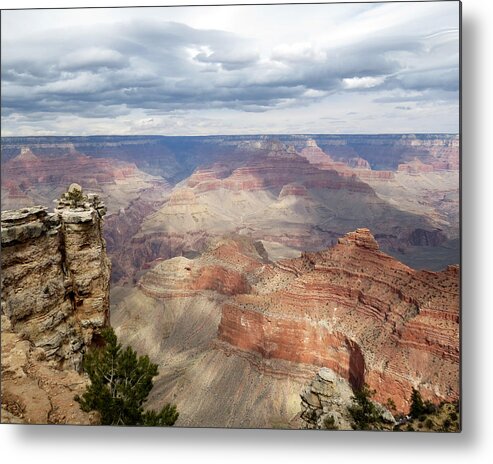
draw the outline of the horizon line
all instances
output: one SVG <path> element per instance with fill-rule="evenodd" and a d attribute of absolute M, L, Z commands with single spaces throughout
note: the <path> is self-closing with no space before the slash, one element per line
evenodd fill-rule
<path fill-rule="evenodd" d="M 366 136 L 413 135 L 461 135 L 460 131 L 454 132 L 370 132 L 347 132 L 333 133 L 329 132 L 309 133 L 251 133 L 219 134 L 209 134 L 181 135 L 177 134 L 173 135 L 153 134 L 101 134 L 79 135 L 0 135 L 0 138 L 46 138 L 50 137 L 54 138 L 71 137 L 75 138 L 90 137 L 171 137 L 237 137 L 260 136 L 322 136 L 320 135 L 337 136 L 366 135 Z"/>

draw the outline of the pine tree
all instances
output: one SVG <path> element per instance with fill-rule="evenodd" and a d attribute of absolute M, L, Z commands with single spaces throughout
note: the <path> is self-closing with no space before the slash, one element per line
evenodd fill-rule
<path fill-rule="evenodd" d="M 83 362 L 83 369 L 89 376 L 91 383 L 81 397 L 75 397 L 84 412 L 95 410 L 101 414 L 101 425 L 148 425 L 171 426 L 177 421 L 178 413 L 174 405 L 166 404 L 160 412 L 150 411 L 144 411 L 143 404 L 147 398 L 153 386 L 152 380 L 158 373 L 157 365 L 150 362 L 148 355 L 137 357 L 136 352 L 129 347 L 123 349 L 111 327 L 102 330 L 102 336 L 105 342 L 105 347 L 91 350 L 85 356 Z"/>
<path fill-rule="evenodd" d="M 356 390 L 353 397 L 354 405 L 347 408 L 353 420 L 352 428 L 356 430 L 371 430 L 379 427 L 380 422 L 380 415 L 370 398 L 376 393 L 373 389 L 372 391 L 366 384 L 360 389 Z"/>
<path fill-rule="evenodd" d="M 412 391 L 411 399 L 410 414 L 413 418 L 417 418 L 425 412 L 425 406 L 419 391 L 413 388 Z"/>

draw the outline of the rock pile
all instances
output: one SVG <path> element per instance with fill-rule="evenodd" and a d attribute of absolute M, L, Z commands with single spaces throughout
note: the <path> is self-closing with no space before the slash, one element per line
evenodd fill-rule
<path fill-rule="evenodd" d="M 322 429 L 351 430 L 353 421 L 348 408 L 353 405 L 353 392 L 349 383 L 340 377 L 330 369 L 323 368 L 319 370 L 314 379 L 303 391 L 301 395 L 301 418 L 304 422 L 304 427 L 308 429 Z M 379 403 L 373 402 L 379 417 L 379 428 L 384 429 L 391 429 L 396 423 L 395 419 L 389 411 Z"/>
<path fill-rule="evenodd" d="M 353 393 L 351 387 L 347 381 L 337 375 L 331 370 L 327 368 L 322 368 L 316 375 L 314 380 L 304 389 L 301 395 L 301 416 L 307 429 L 322 429 L 327 428 L 327 423 L 330 422 L 334 428 L 341 430 L 351 430 L 351 418 L 347 408 L 351 401 Z"/>

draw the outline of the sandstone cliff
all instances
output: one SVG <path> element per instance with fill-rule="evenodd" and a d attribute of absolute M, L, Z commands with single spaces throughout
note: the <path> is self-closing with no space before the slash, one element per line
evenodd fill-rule
<path fill-rule="evenodd" d="M 23 390 L 19 385 L 28 379 L 40 387 L 42 383 L 34 372 L 31 360 L 46 359 L 46 369 L 53 372 L 52 384 L 56 384 L 57 372 L 71 372 L 67 376 L 79 377 L 72 384 L 85 383 L 76 371 L 80 369 L 83 354 L 88 346 L 97 342 L 98 331 L 109 321 L 109 289 L 110 265 L 102 232 L 102 218 L 107 210 L 96 195 L 83 195 L 77 185 L 70 187 L 79 199 L 74 202 L 67 193 L 59 200 L 53 213 L 48 213 L 47 208 L 38 206 L 15 211 L 3 211 L 1 216 L 2 272 L 1 288 L 2 338 L 2 394 L 7 405 L 9 398 L 17 398 L 16 402 L 22 402 Z M 19 350 L 22 346 L 22 358 L 26 360 L 17 370 L 9 361 Z M 48 413 L 30 417 L 31 422 L 44 422 L 49 419 Z M 35 391 L 29 390 L 34 397 L 40 398 L 42 388 Z M 25 401 L 25 408 L 29 409 L 30 399 Z"/>

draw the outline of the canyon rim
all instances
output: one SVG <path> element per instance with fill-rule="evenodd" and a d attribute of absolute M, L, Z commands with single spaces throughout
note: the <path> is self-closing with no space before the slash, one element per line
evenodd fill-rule
<path fill-rule="evenodd" d="M 1 262 L 2 392 L 1 423 L 157 425 L 208 427 L 458 432 L 461 428 L 460 333 L 460 174 L 461 156 L 459 74 L 460 2 L 365 3 L 55 10 L 2 10 Z M 134 422 L 106 422 L 109 411 L 83 402 L 97 381 L 88 361 L 97 355 L 103 369 L 109 328 L 132 358 L 156 367 Z M 115 369 L 99 386 L 119 404 L 136 393 L 122 393 L 130 374 L 112 390 Z M 166 411 L 170 404 L 178 413 L 170 423 L 159 422 L 150 411 Z"/>

